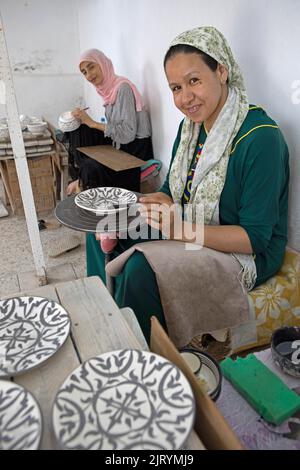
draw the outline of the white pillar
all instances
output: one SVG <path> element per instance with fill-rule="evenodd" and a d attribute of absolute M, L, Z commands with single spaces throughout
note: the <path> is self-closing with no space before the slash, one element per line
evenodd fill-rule
<path fill-rule="evenodd" d="M 12 75 L 9 60 L 2 18 L 0 13 L 0 80 L 2 80 L 2 86 L 1 95 L 5 102 L 6 106 L 6 111 L 11 141 L 14 157 L 20 188 L 32 251 L 36 270 L 40 286 L 47 283 L 45 268 L 45 263 L 38 225 L 37 217 L 27 162 L 25 149 L 20 122 Z M 5 88 L 3 91 L 3 83 Z"/>

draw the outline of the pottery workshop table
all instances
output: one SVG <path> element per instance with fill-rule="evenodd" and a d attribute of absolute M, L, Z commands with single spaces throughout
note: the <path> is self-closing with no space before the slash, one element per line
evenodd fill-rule
<path fill-rule="evenodd" d="M 22 294 L 23 295 L 33 295 L 45 297 L 59 302 L 69 313 L 71 320 L 71 332 L 66 341 L 56 354 L 35 369 L 14 377 L 14 381 L 33 393 L 41 408 L 43 419 L 43 428 L 42 439 L 40 449 L 57 449 L 58 447 L 52 428 L 52 405 L 57 391 L 68 375 L 84 361 L 94 356 L 114 350 L 130 348 L 137 349 L 147 349 L 147 345 L 134 315 L 130 309 L 119 309 L 103 284 L 98 277 L 91 277 L 42 287 Z M 185 448 L 191 450 L 199 450 L 204 448 L 196 433 L 192 431 L 187 441 Z"/>

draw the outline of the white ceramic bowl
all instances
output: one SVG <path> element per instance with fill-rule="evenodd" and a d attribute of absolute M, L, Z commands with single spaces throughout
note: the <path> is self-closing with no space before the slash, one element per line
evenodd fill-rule
<path fill-rule="evenodd" d="M 79 128 L 81 124 L 81 120 L 76 118 L 72 115 L 71 111 L 68 111 L 63 113 L 59 116 L 58 123 L 58 125 L 59 129 L 63 132 L 71 132 Z"/>
<path fill-rule="evenodd" d="M 27 125 L 31 123 L 31 120 L 29 116 L 23 114 L 22 113 L 19 117 L 21 125 L 21 127 L 23 126 L 27 127 Z"/>
<path fill-rule="evenodd" d="M 35 122 L 37 123 L 32 123 L 27 125 L 28 131 L 32 133 L 33 134 L 40 134 L 44 133 L 47 128 L 47 123 L 45 122 Z"/>

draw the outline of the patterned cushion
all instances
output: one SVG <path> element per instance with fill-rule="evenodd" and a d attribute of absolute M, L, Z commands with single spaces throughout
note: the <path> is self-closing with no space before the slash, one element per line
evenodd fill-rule
<path fill-rule="evenodd" d="M 300 254 L 290 249 L 287 249 L 284 262 L 279 272 L 273 277 L 263 284 L 256 288 L 248 294 L 250 309 L 250 321 L 245 324 L 231 329 L 233 351 L 236 352 L 269 343 L 273 331 L 282 326 L 300 326 Z"/>

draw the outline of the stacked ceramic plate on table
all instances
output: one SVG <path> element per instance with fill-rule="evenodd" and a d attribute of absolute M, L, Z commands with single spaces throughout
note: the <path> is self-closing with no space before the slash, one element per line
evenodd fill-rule
<path fill-rule="evenodd" d="M 173 364 L 159 355 L 139 350 L 127 349 L 108 352 L 90 359 L 73 371 L 62 385 L 55 398 L 53 409 L 53 429 L 62 449 L 135 450 L 176 450 L 183 446 L 193 426 L 195 414 L 195 403 L 193 394 L 189 383 L 181 371 Z"/>
<path fill-rule="evenodd" d="M 41 414 L 38 404 L 32 394 L 23 387 L 7 380 L 11 376 L 19 375 L 39 366 L 57 352 L 65 341 L 70 332 L 70 319 L 68 314 L 61 305 L 51 300 L 39 297 L 24 297 L 8 298 L 0 301 L 0 377 L 6 380 L 0 380 L 0 449 L 38 449 L 42 432 L 42 421 Z"/>
<path fill-rule="evenodd" d="M 137 195 L 131 191 L 122 188 L 112 187 L 100 187 L 87 190 L 80 193 L 75 197 L 75 204 L 79 207 L 85 210 L 94 212 L 98 215 L 113 214 L 128 209 L 129 207 L 137 202 Z"/>

